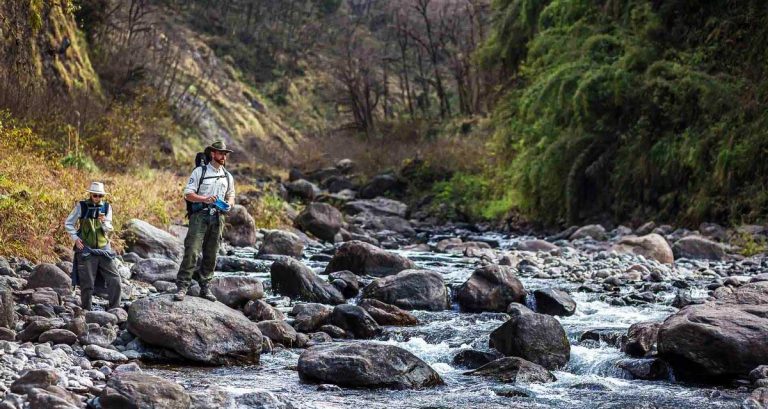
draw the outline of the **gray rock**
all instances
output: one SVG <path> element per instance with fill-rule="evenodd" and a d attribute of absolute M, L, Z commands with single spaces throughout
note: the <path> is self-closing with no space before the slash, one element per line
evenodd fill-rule
<path fill-rule="evenodd" d="M 256 322 L 272 320 L 284 320 L 285 318 L 283 313 L 262 300 L 253 300 L 247 302 L 243 309 L 243 313 L 250 319 Z"/>
<path fill-rule="evenodd" d="M 253 246 L 256 242 L 256 226 L 253 218 L 245 207 L 236 203 L 226 215 L 226 222 L 223 234 L 223 239 L 232 245 L 238 247 L 242 247 Z"/>
<path fill-rule="evenodd" d="M 95 323 L 101 326 L 115 325 L 118 324 L 118 317 L 111 313 L 104 311 L 86 311 L 85 314 L 86 323 Z"/>
<path fill-rule="evenodd" d="M 110 362 L 125 362 L 129 360 L 125 355 L 118 351 L 102 347 L 98 345 L 93 344 L 91 345 L 87 345 L 83 348 L 85 352 L 88 357 L 94 360 L 102 360 Z"/>
<path fill-rule="evenodd" d="M 48 369 L 36 369 L 34 370 L 28 370 L 12 383 L 10 387 L 11 392 L 18 394 L 27 394 L 34 388 L 45 388 L 48 386 L 56 385 L 60 380 L 60 376 L 55 371 Z"/>
<path fill-rule="evenodd" d="M 503 312 L 511 302 L 523 303 L 527 292 L 517 277 L 513 268 L 507 266 L 491 265 L 476 269 L 466 282 L 460 286 L 457 292 L 457 299 L 460 306 L 467 311 L 488 311 Z"/>
<path fill-rule="evenodd" d="M 111 345 L 117 337 L 117 332 L 115 327 L 101 327 L 95 324 L 89 324 L 86 332 L 79 336 L 79 340 L 81 344 L 86 345 L 94 344 L 105 348 Z"/>
<path fill-rule="evenodd" d="M 293 326 L 298 331 L 309 333 L 318 329 L 328 321 L 333 310 L 333 308 L 317 303 L 303 303 L 301 304 L 296 304 L 293 308 L 292 313 L 295 317 Z"/>
<path fill-rule="evenodd" d="M 70 276 L 53 264 L 44 263 L 36 266 L 27 280 L 26 289 L 47 288 L 51 288 L 59 294 L 64 295 L 72 293 L 72 281 Z"/>
<path fill-rule="evenodd" d="M 649 359 L 625 359 L 619 360 L 616 364 L 616 366 L 624 370 L 636 379 L 651 380 L 664 380 L 668 379 L 670 373 L 669 368 L 665 362 L 656 358 Z"/>
<path fill-rule="evenodd" d="M 334 325 L 342 329 L 347 333 L 352 335 L 358 339 L 370 339 L 380 334 L 382 330 L 375 320 L 362 308 L 358 306 L 349 304 L 342 304 L 336 306 L 333 310 L 330 317 L 330 322 Z"/>
<path fill-rule="evenodd" d="M 131 271 L 132 279 L 152 284 L 157 281 L 162 281 L 171 282 L 175 281 L 180 266 L 173 260 L 165 258 L 148 258 L 139 261 L 132 266 Z"/>
<path fill-rule="evenodd" d="M 418 309 L 423 310 L 438 311 L 447 309 L 449 305 L 448 292 L 441 274 L 433 271 L 423 270 L 405 270 L 396 274 L 375 280 L 364 288 L 362 297 L 374 299 L 408 310 Z"/>
<path fill-rule="evenodd" d="M 50 342 L 54 344 L 61 344 L 72 345 L 78 341 L 78 336 L 72 332 L 65 329 L 52 329 L 42 333 L 39 337 L 39 342 L 43 343 L 46 342 Z"/>
<path fill-rule="evenodd" d="M 276 293 L 300 300 L 330 304 L 342 304 L 345 300 L 341 292 L 332 285 L 321 278 L 308 267 L 299 261 L 291 258 L 282 258 L 273 263 L 270 271 L 272 288 Z"/>
<path fill-rule="evenodd" d="M 499 351 L 506 356 L 515 356 L 523 358 L 551 370 L 555 370 L 567 364 L 570 358 L 570 344 L 562 325 L 552 316 L 534 313 L 513 316 L 490 334 L 490 340 L 489 345 Z"/>
<path fill-rule="evenodd" d="M 314 184 L 304 179 L 299 179 L 286 184 L 284 184 L 291 198 L 297 198 L 305 202 L 310 202 L 316 198 L 320 194 L 320 189 Z"/>
<path fill-rule="evenodd" d="M 545 368 L 539 365 L 518 357 L 504 357 L 484 365 L 477 369 L 464 373 L 468 375 L 490 377 L 505 383 L 546 383 L 556 381 L 554 375 Z"/>
<path fill-rule="evenodd" d="M 129 309 L 128 329 L 142 340 L 148 343 L 170 349 L 190 360 L 217 365 L 224 365 L 238 363 L 258 363 L 262 342 L 262 337 L 257 325 L 249 320 L 240 312 L 232 309 L 221 303 L 208 301 L 197 297 L 186 297 L 184 301 L 175 303 L 170 295 L 151 298 L 145 298 L 134 302 Z"/>
<path fill-rule="evenodd" d="M 359 302 L 358 306 L 362 308 L 380 325 L 405 326 L 409 326 L 418 325 L 419 321 L 414 315 L 394 305 L 387 304 L 375 299 L 364 299 Z"/>
<path fill-rule="evenodd" d="M 570 236 L 570 240 L 574 240 L 587 238 L 591 238 L 595 240 L 604 240 L 607 238 L 606 231 L 604 227 L 600 225 L 587 225 L 582 227 L 577 230 Z"/>
<path fill-rule="evenodd" d="M 126 223 L 122 236 L 126 243 L 126 250 L 137 254 L 143 258 L 164 258 L 172 260 L 177 263 L 180 262 L 183 255 L 184 249 L 182 241 L 165 231 L 157 228 L 144 221 L 137 219 L 132 219 Z"/>
<path fill-rule="evenodd" d="M 334 207 L 325 203 L 310 203 L 297 217 L 294 221 L 297 227 L 303 231 L 308 232 L 325 241 L 333 242 L 336 235 L 343 226 L 343 218 L 341 213 Z"/>
<path fill-rule="evenodd" d="M 382 249 L 371 244 L 355 240 L 344 243 L 337 250 L 333 258 L 327 266 L 325 272 L 330 273 L 341 271 L 350 271 L 359 275 L 369 275 L 378 277 L 382 277 L 395 274 L 403 270 L 415 268 L 415 264 L 406 258 L 394 253 L 389 252 Z"/>
<path fill-rule="evenodd" d="M 243 306 L 249 301 L 259 299 L 264 297 L 264 289 L 260 279 L 255 277 L 243 276 L 215 276 L 209 284 L 209 288 L 219 301 L 232 308 L 238 308 Z"/>
<path fill-rule="evenodd" d="M 498 352 L 487 352 L 470 349 L 463 349 L 453 357 L 452 364 L 456 366 L 464 367 L 470 369 L 476 369 L 502 357 Z"/>
<path fill-rule="evenodd" d="M 676 259 L 682 258 L 695 259 L 720 260 L 725 259 L 726 255 L 724 248 L 720 244 L 700 236 L 691 235 L 683 238 L 674 243 L 672 249 Z"/>
<path fill-rule="evenodd" d="M 279 230 L 275 230 L 268 233 L 265 237 L 258 253 L 259 256 L 268 255 L 283 255 L 297 258 L 301 258 L 304 248 L 304 244 L 298 236 L 290 232 Z"/>
<path fill-rule="evenodd" d="M 574 314 L 576 309 L 576 303 L 570 295 L 566 292 L 558 289 L 547 288 L 545 289 L 536 289 L 533 294 L 536 305 L 536 312 L 550 315 L 563 316 L 570 316 Z"/>
<path fill-rule="evenodd" d="M 642 322 L 633 324 L 629 327 L 626 340 L 622 348 L 624 352 L 631 356 L 640 358 L 655 354 L 660 323 L 656 322 Z"/>
<path fill-rule="evenodd" d="M 345 298 L 352 298 L 358 295 L 360 290 L 360 286 L 358 276 L 350 271 L 343 270 L 331 273 L 328 275 L 329 279 L 332 283 L 336 280 L 339 280 L 343 282 L 343 288 L 339 290 L 341 291 Z"/>
<path fill-rule="evenodd" d="M 559 252 L 560 248 L 553 244 L 544 240 L 528 240 L 521 242 L 516 246 L 517 250 L 523 251 L 538 252 Z"/>
<path fill-rule="evenodd" d="M 624 237 L 614 246 L 614 250 L 620 253 L 624 253 L 640 255 L 649 259 L 653 259 L 661 263 L 670 264 L 674 262 L 674 257 L 672 249 L 664 237 L 654 233 L 652 233 L 641 237 L 631 236 Z"/>
<path fill-rule="evenodd" d="M 6 286 L 0 286 L 0 328 L 15 329 L 16 324 L 15 303 L 12 289 Z"/>
<path fill-rule="evenodd" d="M 406 217 L 408 208 L 406 204 L 395 200 L 381 197 L 368 200 L 357 200 L 348 202 L 342 207 L 343 213 L 351 215 L 355 215 L 363 213 L 379 217 L 392 216 L 396 216 L 402 218 Z"/>
<path fill-rule="evenodd" d="M 295 329 L 282 320 L 270 320 L 266 321 L 262 321 L 257 324 L 263 336 L 267 337 L 274 343 L 280 344 L 289 347 L 298 347 L 301 345 L 297 345 L 298 334 Z"/>
<path fill-rule="evenodd" d="M 148 409 L 158 408 L 169 409 L 190 409 L 191 399 L 182 386 L 162 378 L 137 372 L 119 372 L 116 376 L 111 377 L 101 394 L 99 400 L 102 408 L 106 409 L 115 408 L 125 408 Z"/>
<path fill-rule="evenodd" d="M 408 351 L 391 345 L 373 344 L 332 343 L 314 346 L 303 352 L 299 358 L 298 366 L 299 376 L 305 381 L 325 383 L 349 387 L 385 388 L 400 389 L 430 387 L 443 384 L 442 379 L 429 365 Z"/>

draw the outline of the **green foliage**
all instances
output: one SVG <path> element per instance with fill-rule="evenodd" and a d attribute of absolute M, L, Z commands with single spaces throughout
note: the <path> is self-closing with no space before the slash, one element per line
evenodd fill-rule
<path fill-rule="evenodd" d="M 496 128 L 494 147 L 502 165 L 474 179 L 474 189 L 464 189 L 467 179 L 455 180 L 453 189 L 443 188 L 445 198 L 456 196 L 456 189 L 482 198 L 486 203 L 506 197 L 520 199 L 505 201 L 534 218 L 553 224 L 573 223 L 587 219 L 606 216 L 621 220 L 659 219 L 696 223 L 702 220 L 758 219 L 766 216 L 768 165 L 762 158 L 768 150 L 768 82 L 763 74 L 768 53 L 758 39 L 768 39 L 768 10 L 757 1 L 725 2 L 705 1 L 693 8 L 682 1 L 663 2 L 658 9 L 645 0 L 498 0 L 493 3 L 497 19 L 491 37 L 479 55 L 487 65 L 505 65 L 519 77 L 492 115 Z M 476 214 L 488 213 L 482 209 L 469 209 Z"/>
<path fill-rule="evenodd" d="M 70 167 L 90 172 L 94 172 L 98 171 L 98 168 L 92 159 L 88 156 L 81 152 L 79 153 L 69 153 L 61 160 L 61 164 L 66 167 Z"/>
<path fill-rule="evenodd" d="M 29 0 L 29 23 L 33 33 L 35 33 L 41 29 L 43 24 L 43 18 L 42 14 L 44 5 L 42 0 Z"/>

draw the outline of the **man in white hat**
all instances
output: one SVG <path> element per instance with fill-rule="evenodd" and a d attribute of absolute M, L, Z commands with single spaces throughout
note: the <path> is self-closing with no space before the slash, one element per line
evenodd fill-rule
<path fill-rule="evenodd" d="M 114 259 L 116 255 L 111 250 L 108 233 L 113 231 L 112 220 L 112 209 L 108 202 L 103 200 L 107 193 L 104 188 L 104 184 L 100 182 L 92 182 L 88 190 L 90 197 L 77 203 L 67 218 L 64 224 L 67 232 L 74 242 L 75 252 L 75 258 L 73 268 L 73 285 L 81 285 L 81 304 L 83 309 L 92 310 L 92 297 L 97 274 L 101 274 L 106 284 L 109 304 L 108 309 L 118 308 L 121 298 L 121 285 L 120 276 Z M 75 227 L 79 220 L 79 228 Z"/>

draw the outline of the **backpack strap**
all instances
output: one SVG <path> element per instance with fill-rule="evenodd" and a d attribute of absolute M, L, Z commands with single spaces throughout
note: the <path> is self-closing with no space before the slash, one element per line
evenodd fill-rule
<path fill-rule="evenodd" d="M 201 168 L 201 174 L 199 179 L 197 188 L 195 194 L 199 193 L 200 187 L 201 189 L 202 182 L 205 178 L 205 174 L 207 170 L 207 165 L 202 165 Z"/>
<path fill-rule="evenodd" d="M 81 201 L 79 202 L 80 210 L 80 215 L 79 219 L 81 220 L 87 218 L 88 210 L 88 205 L 86 201 Z"/>

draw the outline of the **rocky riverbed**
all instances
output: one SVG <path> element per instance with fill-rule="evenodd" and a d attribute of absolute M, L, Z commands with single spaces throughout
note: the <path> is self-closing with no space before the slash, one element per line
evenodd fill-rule
<path fill-rule="evenodd" d="M 182 302 L 170 301 L 182 248 L 179 237 L 135 219 L 121 232 L 129 249 L 119 260 L 125 294 L 122 309 L 82 312 L 70 284 L 71 254 L 63 252 L 57 264 L 34 264 L 19 258 L 0 259 L 0 388 L 5 393 L 0 408 L 356 408 L 513 407 L 530 408 L 765 408 L 768 400 L 768 258 L 764 253 L 744 258 L 722 240 L 735 231 L 708 224 L 695 231 L 649 224 L 633 229 L 621 226 L 608 230 L 599 225 L 577 226 L 550 237 L 494 232 L 480 226 L 450 225 L 439 227 L 415 216 L 404 203 L 379 196 L 398 185 L 385 176 L 353 191 L 332 193 L 299 178 L 288 189 L 311 198 L 304 210 L 294 216 L 296 230 L 259 231 L 243 206 L 237 205 L 230 220 L 212 288 L 219 300 L 214 303 L 192 295 Z M 739 228 L 761 241 L 767 230 L 757 225 Z M 341 185 L 342 175 L 325 175 Z"/>

